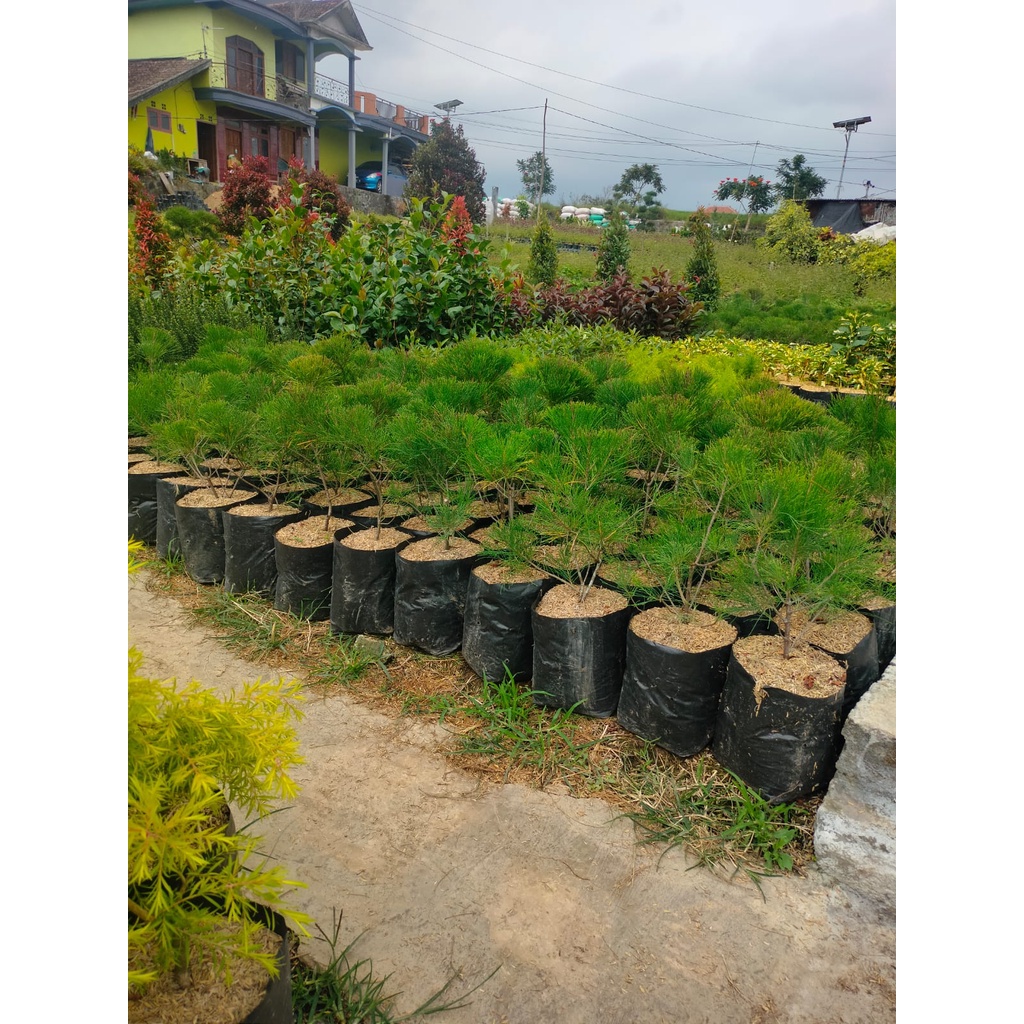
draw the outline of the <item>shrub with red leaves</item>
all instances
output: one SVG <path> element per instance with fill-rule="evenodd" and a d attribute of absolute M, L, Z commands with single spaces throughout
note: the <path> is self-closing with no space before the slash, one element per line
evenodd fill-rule
<path fill-rule="evenodd" d="M 164 279 L 172 252 L 171 238 L 161 229 L 159 217 L 147 193 L 143 189 L 135 203 L 133 272 L 149 284 L 158 284 Z"/>
<path fill-rule="evenodd" d="M 457 195 L 453 199 L 442 226 L 442 236 L 449 244 L 454 252 L 461 256 L 468 252 L 466 242 L 473 229 L 473 225 L 463 196 Z"/>
<path fill-rule="evenodd" d="M 230 167 L 221 193 L 222 201 L 218 213 L 226 232 L 233 235 L 241 234 L 247 219 L 252 216 L 263 221 L 270 215 L 275 205 L 271 190 L 272 183 L 267 159 L 260 156 L 246 156 L 240 167 Z"/>
<path fill-rule="evenodd" d="M 317 169 L 306 169 L 299 160 L 289 162 L 291 169 L 291 177 L 304 185 L 302 203 L 303 208 L 310 212 L 315 212 L 330 225 L 329 236 L 336 243 L 348 228 L 350 221 L 351 207 L 342 195 L 336 178 Z"/>
<path fill-rule="evenodd" d="M 690 301 L 687 294 L 691 286 L 685 282 L 674 282 L 667 270 L 655 270 L 637 285 L 623 272 L 610 282 L 596 285 L 578 292 L 569 292 L 562 283 L 540 290 L 539 297 L 542 305 L 541 320 L 546 322 L 561 316 L 567 323 L 577 326 L 591 326 L 611 321 L 621 331 L 634 331 L 645 337 L 656 336 L 671 340 L 685 337 L 690 334 L 703 308 L 703 303 Z"/>

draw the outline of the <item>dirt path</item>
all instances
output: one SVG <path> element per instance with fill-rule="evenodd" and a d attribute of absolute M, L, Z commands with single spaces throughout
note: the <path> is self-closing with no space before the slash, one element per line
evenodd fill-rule
<path fill-rule="evenodd" d="M 266 848 L 308 886 L 295 902 L 329 931 L 333 909 L 343 912 L 342 944 L 361 936 L 355 953 L 371 959 L 377 975 L 392 974 L 387 991 L 401 991 L 396 1008 L 408 1012 L 457 974 L 451 993 L 463 993 L 498 968 L 465 1008 L 436 1018 L 449 1024 L 690 1024 L 880 1024 L 895 1019 L 895 936 L 893 926 L 866 914 L 815 876 L 764 880 L 764 896 L 747 880 L 728 881 L 694 868 L 675 850 L 658 862 L 658 851 L 636 846 L 631 825 L 604 802 L 487 783 L 449 765 L 437 751 L 444 730 L 416 719 L 390 719 L 339 696 L 307 703 L 300 733 L 306 762 L 297 772 L 302 791 L 294 806 L 265 822 Z M 171 596 L 146 589 L 145 573 L 129 582 L 129 641 L 144 652 L 147 673 L 229 689 L 261 675 L 261 669 L 234 656 L 194 625 Z"/>

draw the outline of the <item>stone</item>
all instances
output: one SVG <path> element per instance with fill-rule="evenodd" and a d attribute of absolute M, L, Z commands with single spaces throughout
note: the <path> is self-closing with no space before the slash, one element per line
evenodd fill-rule
<path fill-rule="evenodd" d="M 817 814 L 814 841 L 818 869 L 847 892 L 867 901 L 886 915 L 895 914 L 896 868 L 896 664 L 894 660 L 879 681 L 863 696 L 850 715 L 843 730 L 844 745 L 833 780 Z"/>

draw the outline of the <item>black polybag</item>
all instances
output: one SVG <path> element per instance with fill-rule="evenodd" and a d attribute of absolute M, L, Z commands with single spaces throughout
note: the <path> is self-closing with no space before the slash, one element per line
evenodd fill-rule
<path fill-rule="evenodd" d="M 541 706 L 571 709 L 590 717 L 605 718 L 615 714 L 622 683 L 625 661 L 626 630 L 634 609 L 629 607 L 601 616 L 562 618 L 538 615 L 536 605 L 532 612 L 534 641 L 533 674 L 534 702 Z"/>
<path fill-rule="evenodd" d="M 876 633 L 879 675 L 883 674 L 895 656 L 896 650 L 896 604 L 876 609 L 860 608 L 859 611 L 871 620 Z"/>
<path fill-rule="evenodd" d="M 731 643 L 705 652 L 689 652 L 640 637 L 629 628 L 626 635 L 626 657 L 622 688 L 616 715 L 619 725 L 640 738 L 654 742 L 679 757 L 688 757 L 706 748 L 714 733 L 731 650 Z"/>
<path fill-rule="evenodd" d="M 275 550 L 274 535 L 279 528 L 303 518 L 303 513 L 297 509 L 284 512 L 257 516 L 225 515 L 223 521 L 225 557 L 224 589 L 229 593 L 257 592 L 269 597 L 274 591 L 278 575 Z"/>
<path fill-rule="evenodd" d="M 773 803 L 787 802 L 810 794 L 825 787 L 832 777 L 838 752 L 839 720 L 843 702 L 844 687 L 838 687 L 834 694 L 822 697 L 808 697 L 766 685 L 759 708 L 754 695 L 755 679 L 738 661 L 734 652 L 729 662 L 712 748 L 718 762 Z"/>
<path fill-rule="evenodd" d="M 531 617 L 532 607 L 545 589 L 557 582 L 552 576 L 526 582 L 490 583 L 474 572 L 470 574 L 465 606 L 462 653 L 464 659 L 477 675 L 495 681 L 503 679 L 507 671 L 515 681 L 529 680 L 533 670 L 533 631 Z"/>
<path fill-rule="evenodd" d="M 195 478 L 162 477 L 156 481 L 156 500 L 157 506 L 155 540 L 157 557 L 164 558 L 180 555 L 181 551 L 178 537 L 175 504 L 179 498 L 203 485 L 195 483 L 182 483 L 182 479 L 191 480 Z"/>
<path fill-rule="evenodd" d="M 349 535 L 347 530 L 337 535 L 333 545 L 333 579 L 330 612 L 330 627 L 335 633 L 354 634 L 388 635 L 394 631 L 395 607 L 396 552 L 414 539 L 410 535 L 396 546 L 374 551 L 352 548 L 341 543 L 343 537 Z"/>
<path fill-rule="evenodd" d="M 471 553 L 460 557 L 428 560 L 405 560 L 399 551 L 396 555 L 396 581 L 393 637 L 396 642 L 436 656 L 450 654 L 460 649 L 463 635 L 464 614 L 470 574 L 479 561 L 479 553 Z"/>
<path fill-rule="evenodd" d="M 216 507 L 182 506 L 179 500 L 175 505 L 177 532 L 186 571 L 193 580 L 200 583 L 221 583 L 224 577 L 225 555 L 223 532 L 223 514 L 230 505 Z M 237 504 L 252 500 L 257 496 L 252 492 L 239 491 Z"/>
<path fill-rule="evenodd" d="M 302 547 L 285 544 L 275 535 L 274 541 L 277 575 L 273 604 L 274 608 L 311 621 L 321 621 L 329 618 L 330 611 L 333 569 L 333 541 L 311 547 Z"/>
<path fill-rule="evenodd" d="M 154 545 L 156 541 L 157 519 L 157 482 L 160 478 L 174 475 L 173 471 L 169 473 L 166 469 L 160 472 L 150 473 L 128 473 L 128 535 L 149 545 Z"/>
<path fill-rule="evenodd" d="M 850 650 L 845 652 L 834 651 L 817 642 L 810 645 L 824 652 L 846 666 L 846 683 L 840 721 L 841 728 L 849 714 L 861 698 L 879 678 L 879 663 L 876 631 L 873 626 L 869 633 Z"/>

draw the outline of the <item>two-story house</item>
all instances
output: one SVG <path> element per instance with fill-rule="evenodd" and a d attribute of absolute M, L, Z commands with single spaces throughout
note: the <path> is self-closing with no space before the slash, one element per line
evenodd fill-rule
<path fill-rule="evenodd" d="M 141 150 L 167 150 L 190 161 L 190 166 L 207 165 L 210 181 L 224 181 L 230 156 L 262 155 L 281 173 L 293 155 L 354 187 L 356 165 L 368 160 L 403 162 L 429 137 L 430 118 L 355 89 L 355 70 L 358 53 L 372 50 L 349 0 L 296 0 L 287 3 L 264 0 L 128 0 L 128 142 Z M 348 82 L 340 82 L 316 72 L 317 60 L 335 53 L 348 58 Z"/>

